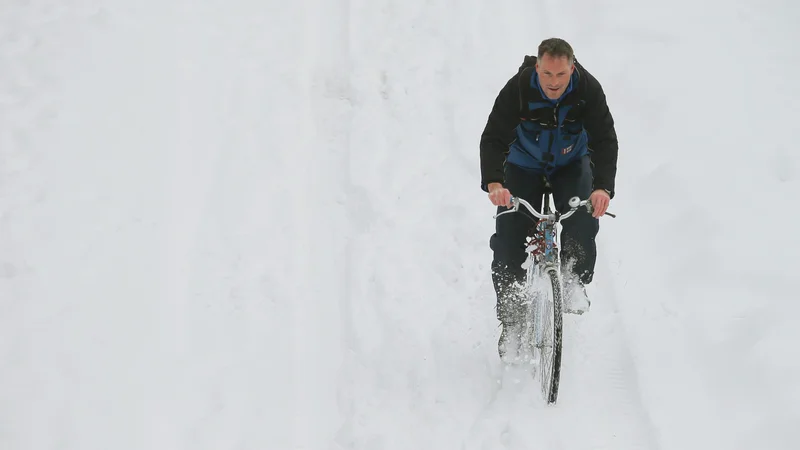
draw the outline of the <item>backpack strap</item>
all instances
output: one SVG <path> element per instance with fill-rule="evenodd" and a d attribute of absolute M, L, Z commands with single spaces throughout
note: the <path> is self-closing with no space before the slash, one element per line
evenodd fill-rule
<path fill-rule="evenodd" d="M 533 97 L 531 78 L 535 69 L 532 65 L 524 69 L 520 74 L 519 79 L 519 107 L 520 118 L 523 120 L 528 120 L 530 116 L 529 102 Z"/>

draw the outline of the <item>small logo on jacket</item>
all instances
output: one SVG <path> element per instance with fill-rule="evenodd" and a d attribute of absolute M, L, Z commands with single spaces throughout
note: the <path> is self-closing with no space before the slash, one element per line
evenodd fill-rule
<path fill-rule="evenodd" d="M 565 155 L 571 151 L 573 150 L 574 144 L 565 148 L 561 150 L 562 155 Z"/>

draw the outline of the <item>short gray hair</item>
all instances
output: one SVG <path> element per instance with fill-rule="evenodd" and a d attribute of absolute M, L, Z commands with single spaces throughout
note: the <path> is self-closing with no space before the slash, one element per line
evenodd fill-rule
<path fill-rule="evenodd" d="M 538 48 L 538 59 L 540 59 L 546 54 L 556 58 L 567 57 L 570 63 L 574 63 L 574 53 L 570 44 L 564 40 L 559 38 L 550 38 L 542 41 Z"/>

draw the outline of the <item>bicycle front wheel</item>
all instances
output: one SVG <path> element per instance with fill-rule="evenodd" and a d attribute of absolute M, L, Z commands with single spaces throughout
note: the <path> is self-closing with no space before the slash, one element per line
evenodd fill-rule
<path fill-rule="evenodd" d="M 539 305 L 536 323 L 537 338 L 535 344 L 538 355 L 538 371 L 542 394 L 548 405 L 556 402 L 558 395 L 562 354 L 562 328 L 563 306 L 561 283 L 557 271 L 549 270 L 549 295 L 539 295 Z"/>

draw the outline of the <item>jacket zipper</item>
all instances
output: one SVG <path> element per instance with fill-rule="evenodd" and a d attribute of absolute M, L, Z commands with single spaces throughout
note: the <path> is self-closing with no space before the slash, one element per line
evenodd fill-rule
<path fill-rule="evenodd" d="M 555 166 L 555 162 L 556 154 L 557 153 L 553 152 L 552 146 L 555 138 L 555 134 L 558 133 L 559 128 L 558 113 L 558 109 L 560 105 L 560 101 L 558 101 L 554 108 L 554 117 L 555 129 L 551 131 L 550 136 L 548 147 L 548 151 L 552 156 L 553 158 L 551 162 L 552 165 Z"/>

